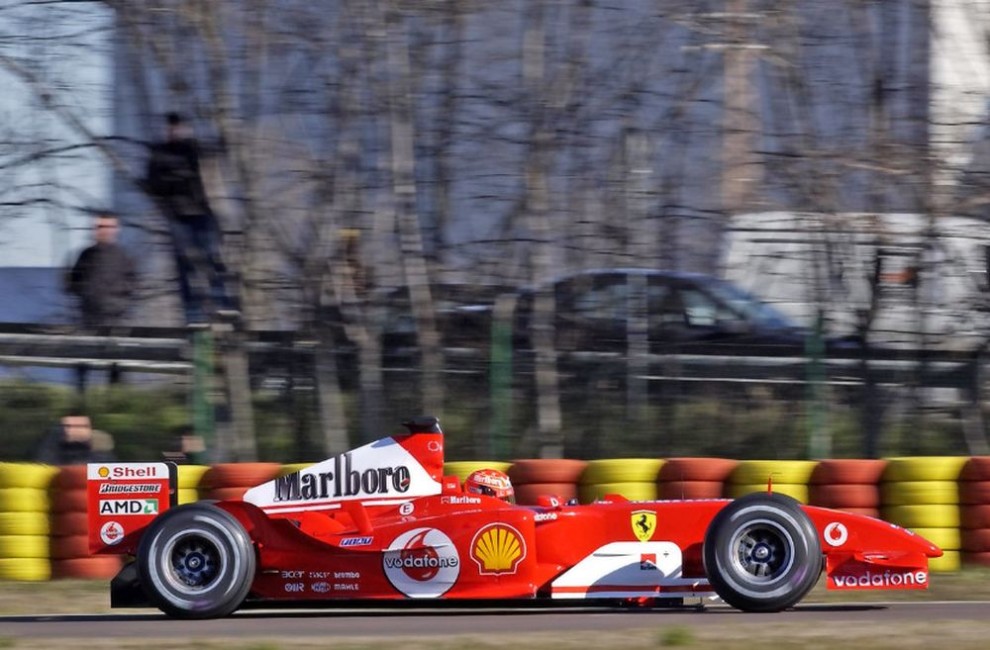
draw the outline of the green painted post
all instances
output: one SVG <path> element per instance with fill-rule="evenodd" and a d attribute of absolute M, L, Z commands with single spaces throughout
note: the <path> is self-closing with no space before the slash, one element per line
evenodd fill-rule
<path fill-rule="evenodd" d="M 825 459 L 831 455 L 831 440 L 826 424 L 826 411 L 824 389 L 825 385 L 824 352 L 824 314 L 820 309 L 816 316 L 813 330 L 806 340 L 806 354 L 808 358 L 806 369 L 806 401 L 809 445 L 808 450 L 810 459 Z"/>
<path fill-rule="evenodd" d="M 504 459 L 509 457 L 509 431 L 511 424 L 511 391 L 512 363 L 511 318 L 513 299 L 503 297 L 496 301 L 493 311 L 491 331 L 491 345 L 489 371 L 490 397 L 492 410 L 490 440 L 490 450 L 495 459 Z"/>
<path fill-rule="evenodd" d="M 215 443 L 214 436 L 215 430 L 214 409 L 211 397 L 213 386 L 214 354 L 213 336 L 209 330 L 193 332 L 193 387 L 191 399 L 192 422 L 194 433 L 202 438 L 205 448 L 201 455 L 208 457 L 209 453 L 215 450 Z M 203 462 L 204 459 L 194 458 L 194 462 Z"/>

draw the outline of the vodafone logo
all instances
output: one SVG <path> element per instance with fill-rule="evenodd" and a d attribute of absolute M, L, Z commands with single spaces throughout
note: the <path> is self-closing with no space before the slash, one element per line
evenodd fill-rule
<path fill-rule="evenodd" d="M 383 565 L 386 576 L 394 587 L 407 596 L 413 598 L 438 598 L 451 588 L 459 576 L 460 562 L 457 551 L 451 539 L 442 531 L 432 528 L 418 528 L 406 532 L 396 538 L 384 552 Z"/>
<path fill-rule="evenodd" d="M 122 526 L 116 521 L 108 521 L 100 528 L 100 538 L 105 544 L 110 546 L 118 544 L 124 538 L 124 531 Z"/>
<path fill-rule="evenodd" d="M 831 522 L 825 527 L 823 536 L 826 543 L 833 547 L 838 547 L 843 545 L 848 539 L 848 531 L 845 525 L 839 522 Z"/>

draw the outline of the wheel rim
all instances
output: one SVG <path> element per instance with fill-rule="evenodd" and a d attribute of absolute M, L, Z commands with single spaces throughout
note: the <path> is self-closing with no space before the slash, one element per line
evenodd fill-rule
<path fill-rule="evenodd" d="M 755 581 L 765 583 L 773 582 L 787 573 L 794 560 L 793 552 L 794 544 L 791 535 L 783 528 L 771 521 L 757 521 L 743 528 L 734 536 L 730 547 L 733 551 L 732 560 L 736 570 L 745 574 Z"/>
<path fill-rule="evenodd" d="M 227 561 L 227 554 L 221 541 L 207 531 L 198 530 L 185 532 L 172 538 L 165 547 L 163 555 L 163 571 L 166 581 L 175 589 L 182 592 L 194 592 L 206 590 L 214 584 L 220 575 Z"/>

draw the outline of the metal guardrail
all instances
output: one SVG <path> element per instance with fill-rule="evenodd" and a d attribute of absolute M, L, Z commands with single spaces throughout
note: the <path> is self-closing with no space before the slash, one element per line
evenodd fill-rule
<path fill-rule="evenodd" d="M 68 367 L 84 364 L 97 368 L 116 364 L 120 369 L 167 374 L 187 374 L 193 370 L 192 330 L 184 328 L 121 328 L 91 334 L 69 326 L 44 326 L 0 323 L 0 365 Z M 693 344 L 662 354 L 649 354 L 638 362 L 638 376 L 652 381 L 806 383 L 811 358 L 791 348 Z M 866 356 L 856 350 L 832 352 L 822 357 L 820 379 L 826 383 L 851 385 L 863 382 L 866 371 L 873 382 L 885 384 L 920 383 L 933 387 L 974 387 L 981 359 L 978 353 L 883 349 L 870 351 Z M 286 331 L 245 332 L 242 345 L 250 356 L 308 355 L 317 345 L 313 338 Z M 476 372 L 483 372 L 490 352 L 484 348 L 458 348 L 445 349 L 452 374 L 470 372 L 462 366 L 471 364 Z M 624 366 L 628 360 L 621 353 L 573 351 L 557 353 L 563 365 L 586 365 Z M 415 369 L 415 349 L 386 352 L 384 361 L 388 369 Z M 524 371 L 533 364 L 533 351 L 514 351 L 515 365 Z"/>

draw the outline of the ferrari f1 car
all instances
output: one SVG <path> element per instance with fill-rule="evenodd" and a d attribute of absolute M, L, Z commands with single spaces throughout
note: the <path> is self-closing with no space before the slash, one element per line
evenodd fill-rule
<path fill-rule="evenodd" d="M 117 607 L 152 605 L 179 619 L 222 617 L 242 607 L 285 604 L 304 606 L 407 600 L 516 601 L 683 603 L 687 598 L 719 598 L 742 611 L 779 611 L 797 604 L 826 572 L 828 589 L 925 589 L 929 582 L 928 559 L 941 556 L 941 550 L 923 538 L 879 519 L 807 505 L 768 490 L 733 500 L 631 501 L 617 495 L 586 505 L 565 504 L 549 494 L 536 506 L 515 505 L 489 496 L 464 492 L 457 478 L 444 476 L 444 436 L 435 417 L 405 422 L 409 432 L 390 436 L 249 489 L 241 500 L 175 505 L 176 467 L 168 463 L 90 464 L 88 494 L 91 550 L 126 555 L 131 559 L 111 583 L 111 605 Z"/>

